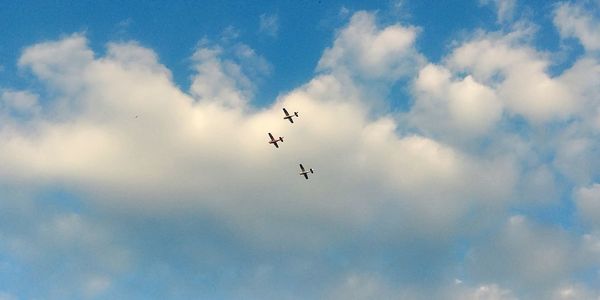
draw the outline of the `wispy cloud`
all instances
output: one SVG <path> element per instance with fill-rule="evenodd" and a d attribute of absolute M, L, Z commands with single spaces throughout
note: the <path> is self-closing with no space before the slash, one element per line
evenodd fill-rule
<path fill-rule="evenodd" d="M 278 35 L 279 29 L 279 18 L 277 14 L 261 14 L 259 18 L 259 32 L 264 33 L 270 36 L 275 37 Z"/>
<path fill-rule="evenodd" d="M 495 6 L 497 18 L 497 23 L 505 23 L 513 21 L 515 14 L 515 10 L 517 6 L 517 0 L 480 0 L 480 5 L 491 5 Z"/>

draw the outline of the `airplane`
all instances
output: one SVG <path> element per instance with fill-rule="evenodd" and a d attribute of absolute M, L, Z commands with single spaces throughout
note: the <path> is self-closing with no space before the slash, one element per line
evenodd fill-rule
<path fill-rule="evenodd" d="M 269 136 L 271 140 L 267 143 L 272 144 L 277 148 L 279 148 L 278 144 L 276 143 L 281 142 L 283 142 L 283 137 L 279 137 L 278 139 L 275 139 L 271 133 L 268 133 Z"/>
<path fill-rule="evenodd" d="M 302 164 L 299 164 L 300 168 L 302 172 L 299 173 L 299 175 L 303 175 L 307 180 L 309 179 L 308 174 L 309 173 L 313 174 L 314 172 L 315 171 L 311 168 L 310 167 L 309 171 L 306 171 Z"/>
<path fill-rule="evenodd" d="M 283 107 L 283 112 L 284 112 L 286 116 L 285 115 L 284 119 L 288 119 L 291 123 L 295 123 L 293 121 L 293 116 L 298 117 L 298 112 L 294 112 L 294 114 L 290 115 L 286 109 L 284 108 Z"/>

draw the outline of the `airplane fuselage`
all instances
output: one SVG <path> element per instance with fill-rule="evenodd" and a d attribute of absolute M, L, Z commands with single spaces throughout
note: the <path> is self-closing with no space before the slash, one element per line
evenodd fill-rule
<path fill-rule="evenodd" d="M 267 142 L 270 144 L 272 144 L 277 148 L 279 148 L 278 143 L 279 142 L 283 142 L 283 137 L 279 137 L 278 139 L 271 138 L 271 140 Z"/>
<path fill-rule="evenodd" d="M 314 172 L 314 171 L 312 168 L 307 171 L 305 171 L 299 172 L 299 175 L 303 176 L 307 179 L 309 178 L 308 175 L 309 174 L 315 173 Z"/>
<path fill-rule="evenodd" d="M 293 117 L 298 117 L 298 112 L 294 112 L 294 113 L 290 115 L 285 115 L 287 116 L 283 117 L 283 119 L 287 119 L 288 120 L 292 123 L 293 123 Z"/>

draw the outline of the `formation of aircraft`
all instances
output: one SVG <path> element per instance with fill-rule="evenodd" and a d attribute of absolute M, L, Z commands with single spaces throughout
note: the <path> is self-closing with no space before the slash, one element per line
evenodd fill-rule
<path fill-rule="evenodd" d="M 275 139 L 272 133 L 268 133 L 268 135 L 270 139 L 267 143 L 272 144 L 277 148 L 279 148 L 278 142 L 284 143 L 283 142 L 283 137 L 280 136 L 278 139 Z M 298 112 L 294 112 L 293 114 L 289 114 L 289 112 L 284 108 L 283 107 L 283 111 L 285 115 L 283 118 L 284 120 L 286 119 L 290 121 L 290 123 L 294 123 L 293 118 L 294 117 L 299 117 Z M 310 167 L 308 171 L 306 171 L 303 165 L 299 164 L 301 171 L 299 175 L 303 176 L 308 180 L 309 178 L 308 174 L 314 174 L 314 170 Z"/>

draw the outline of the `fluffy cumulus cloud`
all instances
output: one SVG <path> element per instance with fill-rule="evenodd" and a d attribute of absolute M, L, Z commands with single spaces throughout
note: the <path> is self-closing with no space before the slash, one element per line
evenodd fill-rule
<path fill-rule="evenodd" d="M 348 73 L 353 76 L 368 79 L 376 79 L 395 80 L 402 76 L 410 73 L 422 62 L 423 58 L 415 49 L 415 41 L 419 31 L 416 27 L 397 24 L 391 25 L 384 28 L 379 28 L 376 23 L 376 17 L 373 13 L 357 12 L 352 16 L 348 25 L 339 31 L 332 46 L 326 49 L 318 64 L 319 70 L 331 70 L 339 72 Z"/>
<path fill-rule="evenodd" d="M 595 299 L 600 265 L 597 231 L 578 233 L 513 212 L 530 208 L 532 198 L 553 198 L 535 205 L 556 205 L 564 195 L 578 207 L 574 215 L 594 226 L 598 215 L 598 171 L 590 163 L 598 148 L 597 136 L 600 112 L 597 108 L 598 61 L 587 54 L 557 76 L 549 74 L 550 58 L 530 44 L 522 27 L 509 32 L 479 32 L 458 43 L 441 62 L 427 62 L 414 44 L 421 29 L 398 24 L 380 25 L 374 12 L 356 12 L 336 34 L 332 45 L 325 49 L 312 80 L 280 96 L 271 104 L 261 108 L 251 105 L 259 81 L 269 73 L 269 64 L 248 45 L 201 42 L 192 57 L 193 69 L 189 90 L 181 90 L 153 51 L 134 42 L 109 43 L 103 55 L 93 52 L 86 37 L 78 34 L 25 47 L 18 65 L 42 84 L 43 91 L 3 89 L 0 94 L 0 189 L 6 196 L 0 199 L 0 278 L 9 280 L 0 284 L 0 297 L 51 298 L 182 298 L 351 299 Z M 388 95 L 394 82 L 407 79 L 414 104 L 402 113 L 373 112 L 366 83 L 382 81 Z M 297 176 L 298 162 L 317 170 L 309 182 Z M 301 113 L 293 125 L 282 120 L 282 107 Z M 267 144 L 267 133 L 285 137 L 278 150 Z M 42 278 L 34 290 L 24 283 Z M 565 178 L 565 184 L 556 184 L 557 178 Z"/>
<path fill-rule="evenodd" d="M 502 115 L 503 106 L 494 89 L 478 82 L 470 75 L 464 78 L 456 79 L 452 78 L 451 72 L 443 66 L 438 66 L 430 64 L 421 69 L 415 81 L 414 88 L 418 99 L 412 113 L 413 120 L 420 128 L 435 132 L 445 133 L 456 132 L 472 137 L 488 133 L 500 119 Z"/>
<path fill-rule="evenodd" d="M 415 228 L 434 233 L 453 229 L 474 201 L 489 197 L 480 204 L 485 206 L 493 199 L 501 200 L 510 184 L 511 169 L 501 167 L 499 160 L 479 161 L 431 139 L 416 135 L 396 136 L 394 120 L 387 116 L 370 120 L 356 91 L 346 86 L 352 83 L 329 75 L 318 76 L 304 86 L 282 96 L 276 104 L 265 110 L 249 113 L 243 102 L 222 102 L 222 94 L 209 94 L 209 101 L 201 97 L 197 100 L 176 88 L 171 82 L 169 72 L 162 67 L 151 52 L 134 44 L 111 44 L 106 57 L 94 59 L 81 36 L 74 36 L 61 41 L 37 45 L 26 50 L 20 63 L 38 76 L 69 77 L 49 84 L 60 93 L 60 118 L 50 113 L 28 121 L 28 127 L 5 127 L 2 157 L 8 167 L 3 170 L 5 179 L 52 183 L 58 181 L 72 183 L 97 205 L 113 205 L 136 210 L 139 205 L 149 210 L 179 210 L 186 208 L 211 211 L 247 230 L 271 227 L 270 221 L 284 222 L 310 216 L 342 226 L 359 226 L 377 222 L 384 206 L 406 207 L 398 216 L 413 219 Z M 307 163 L 329 165 L 319 172 L 327 178 L 313 185 L 319 194 L 307 194 L 295 177 L 286 179 L 287 169 L 280 166 L 296 166 L 298 153 L 302 153 Z M 270 154 L 273 150 L 264 146 L 267 129 L 278 135 L 298 137 L 286 142 L 283 154 Z M 302 107 L 305 123 L 294 128 L 280 121 L 282 106 L 291 108 Z M 64 44 L 78 46 L 69 48 L 70 55 L 90 58 L 74 68 L 69 60 L 64 67 L 49 54 L 63 48 Z M 211 88 L 232 90 L 230 81 L 225 80 L 211 84 Z M 289 218 L 267 218 L 273 209 Z M 467 188 L 464 178 L 478 183 L 478 189 Z M 329 143 L 328 152 L 316 148 L 323 140 Z M 193 95 L 202 74 L 194 79 L 191 89 Z M 290 190 L 288 201 L 281 201 L 279 195 Z M 345 127 L 336 126 L 348 118 L 354 121 Z M 222 189 L 225 182 L 231 182 L 236 188 Z M 377 196 L 367 200 L 368 191 L 376 192 Z M 336 174 L 361 174 L 361 177 L 332 175 Z M 275 189 L 270 197 L 260 191 Z M 338 209 L 340 205 L 348 206 L 342 215 Z M 391 169 L 384 167 L 390 163 L 399 167 Z M 212 61 L 218 70 L 223 66 L 216 61 Z M 294 231 L 302 226 L 290 226 Z"/>
<path fill-rule="evenodd" d="M 270 66 L 266 61 L 251 48 L 244 44 L 239 44 L 232 46 L 231 55 L 234 59 L 226 59 L 222 58 L 227 54 L 224 48 L 210 43 L 209 41 L 203 40 L 193 55 L 192 58 L 195 63 L 194 67 L 197 73 L 193 77 L 190 92 L 195 98 L 207 102 L 217 102 L 232 107 L 244 104 L 251 100 L 256 88 L 256 84 L 247 76 L 252 74 L 255 81 L 261 78 L 270 72 Z"/>
<path fill-rule="evenodd" d="M 558 29 L 561 37 L 578 39 L 581 44 L 588 50 L 600 50 L 600 22 L 590 12 L 598 12 L 600 9 L 600 3 L 591 4 L 591 2 L 584 6 L 583 1 L 578 3 L 561 3 L 555 8 L 554 22 Z"/>
<path fill-rule="evenodd" d="M 550 64 L 549 59 L 534 49 L 520 41 L 527 32 L 516 31 L 509 35 L 503 35 L 497 36 L 493 34 L 479 36 L 455 49 L 448 59 L 448 65 L 455 70 L 467 72 L 473 75 L 475 79 L 494 86 L 499 96 L 503 99 L 509 113 L 520 115 L 534 122 L 544 122 L 556 119 L 564 119 L 570 117 L 577 109 L 581 109 L 581 104 L 573 100 L 578 100 L 562 77 L 569 75 L 568 70 L 560 77 L 553 77 L 546 72 Z"/>

